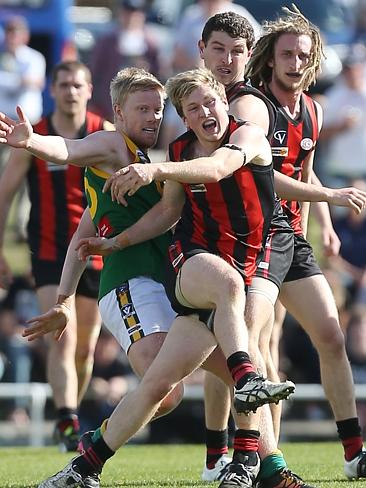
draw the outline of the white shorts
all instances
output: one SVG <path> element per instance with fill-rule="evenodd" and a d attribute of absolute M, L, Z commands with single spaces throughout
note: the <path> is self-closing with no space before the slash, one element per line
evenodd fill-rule
<path fill-rule="evenodd" d="M 140 339 L 150 334 L 161 332 L 168 332 L 176 314 L 173 310 L 167 297 L 163 285 L 147 277 L 137 277 L 129 280 L 107 294 L 99 302 L 99 309 L 104 324 L 107 328 L 114 336 L 123 349 L 127 353 L 131 345 Z"/>

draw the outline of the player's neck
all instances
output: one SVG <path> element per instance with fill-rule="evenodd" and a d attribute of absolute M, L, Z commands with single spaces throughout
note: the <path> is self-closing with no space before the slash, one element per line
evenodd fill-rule
<path fill-rule="evenodd" d="M 55 130 L 58 134 L 64 137 L 69 138 L 75 138 L 78 134 L 85 122 L 86 114 L 85 112 L 71 115 L 65 114 L 59 111 L 55 110 L 51 117 L 52 123 Z"/>
<path fill-rule="evenodd" d="M 291 91 L 285 90 L 275 82 L 271 81 L 268 86 L 270 90 L 274 96 L 285 110 L 291 117 L 295 119 L 299 116 L 300 112 L 300 103 L 302 92 L 302 90 Z"/>

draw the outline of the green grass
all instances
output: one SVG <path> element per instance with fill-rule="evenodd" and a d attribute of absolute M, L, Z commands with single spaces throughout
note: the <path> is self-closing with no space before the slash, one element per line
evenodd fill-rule
<path fill-rule="evenodd" d="M 200 445 L 144 445 L 138 446 L 132 445 L 122 449 L 109 461 L 104 469 L 102 479 L 102 487 L 196 487 L 201 488 L 211 486 L 216 488 L 218 483 L 209 485 L 200 481 L 200 475 L 205 453 L 204 446 Z M 338 443 L 293 443 L 282 445 L 288 464 L 292 469 L 317 488 L 350 488 L 365 487 L 366 484 L 352 482 L 344 479 L 342 464 L 342 449 Z M 55 447 L 38 449 L 30 448 L 7 448 L 0 449 L 0 488 L 21 488 L 38 486 L 37 483 L 58 470 L 70 460 L 70 454 L 60 454 Z"/>

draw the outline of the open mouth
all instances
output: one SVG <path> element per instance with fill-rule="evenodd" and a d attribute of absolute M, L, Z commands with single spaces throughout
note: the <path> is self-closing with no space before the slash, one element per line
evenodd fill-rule
<path fill-rule="evenodd" d="M 213 132 L 215 131 L 217 127 L 217 123 L 215 119 L 208 119 L 210 120 L 206 120 L 202 125 L 203 129 L 208 132 Z"/>
<path fill-rule="evenodd" d="M 142 131 L 147 133 L 154 134 L 156 133 L 156 129 L 152 128 L 143 128 Z"/>

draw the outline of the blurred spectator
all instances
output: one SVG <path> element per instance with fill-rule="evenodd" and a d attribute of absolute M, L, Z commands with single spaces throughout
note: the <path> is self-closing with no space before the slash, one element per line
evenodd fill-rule
<path fill-rule="evenodd" d="M 359 0 L 356 9 L 356 13 L 355 17 L 356 21 L 354 37 L 353 42 L 357 43 L 361 43 L 366 44 L 366 0 Z"/>
<path fill-rule="evenodd" d="M 14 281 L 1 305 L 0 314 L 0 354 L 2 358 L 4 370 L 2 380 L 3 382 L 26 383 L 31 380 L 32 354 L 32 350 L 30 346 L 21 335 L 25 321 L 32 317 L 34 313 L 38 314 L 38 308 L 36 295 L 31 282 L 27 277 L 18 277 Z M 16 400 L 7 402 L 7 414 L 10 419 L 17 423 L 23 423 L 28 421 L 28 415 L 26 410 L 27 404 L 27 399 L 23 398 L 16 398 Z"/>
<path fill-rule="evenodd" d="M 31 48 L 27 45 L 30 38 L 30 34 L 25 18 L 18 16 L 14 16 L 9 18 L 5 24 L 4 31 L 5 29 L 4 39 L 0 49 L 0 104 L 1 110 L 11 117 L 17 118 L 15 109 L 18 104 L 21 105 L 32 123 L 35 123 L 40 117 L 42 113 L 42 92 L 45 82 L 45 76 L 46 64 L 44 56 L 39 52 Z"/>
<path fill-rule="evenodd" d="M 11 117 L 17 119 L 16 106 L 21 105 L 31 122 L 35 123 L 42 116 L 42 91 L 45 84 L 46 64 L 44 56 L 39 52 L 31 48 L 27 45 L 30 39 L 30 33 L 25 18 L 18 16 L 13 16 L 8 19 L 4 27 L 4 38 L 0 48 L 0 110 Z M 25 232 L 29 203 L 25 185 L 23 185 L 19 193 L 16 210 L 15 225 L 17 235 L 22 241 L 25 237 Z M 9 148 L 5 146 L 0 146 L 0 172 L 9 157 Z"/>
<path fill-rule="evenodd" d="M 122 350 L 113 336 L 106 330 L 102 328 L 95 350 L 93 373 L 86 398 L 80 408 L 79 414 L 82 431 L 93 429 L 100 425 L 105 419 L 109 417 L 120 400 L 127 392 L 131 382 L 134 382 L 135 377 Z M 88 400 L 89 395 L 93 398 Z"/>
<path fill-rule="evenodd" d="M 326 184 L 341 186 L 350 178 L 366 178 L 366 72 L 366 48 L 362 45 L 353 45 L 350 49 L 343 63 L 342 74 L 335 83 L 332 88 L 325 92 L 324 121 L 320 139 L 328 143 L 323 154 L 322 178 Z"/>
<path fill-rule="evenodd" d="M 110 81 L 118 71 L 125 67 L 134 66 L 145 69 L 158 77 L 160 72 L 157 41 L 155 37 L 146 24 L 146 14 L 147 4 L 146 0 L 121 0 L 118 5 L 117 16 L 117 26 L 115 30 L 101 37 L 97 42 L 91 56 L 91 67 L 94 89 L 92 103 L 93 110 L 113 122 L 113 112 L 109 94 Z"/>
<path fill-rule="evenodd" d="M 343 217 L 334 220 L 334 227 L 340 239 L 341 243 L 340 255 L 333 258 L 330 261 L 333 266 L 342 276 L 348 291 L 348 307 L 355 302 L 362 302 L 366 305 L 366 271 L 366 215 L 364 211 L 358 216 L 350 209 L 347 214 Z M 351 185 L 361 189 L 366 190 L 366 181 L 362 180 L 352 180 Z"/>

